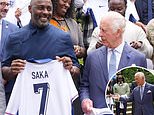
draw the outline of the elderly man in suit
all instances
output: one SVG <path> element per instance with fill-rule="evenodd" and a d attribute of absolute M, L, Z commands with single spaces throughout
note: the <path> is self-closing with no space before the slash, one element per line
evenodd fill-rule
<path fill-rule="evenodd" d="M 0 23 L 1 29 L 2 29 L 0 34 L 1 38 L 0 40 L 1 44 L 0 52 L 1 52 L 0 58 L 2 61 L 3 53 L 2 55 L 2 50 L 4 46 L 5 41 L 10 33 L 12 33 L 12 32 L 17 30 L 18 28 L 18 27 L 11 23 L 3 19 L 4 18 L 5 18 L 7 13 L 9 9 L 9 1 L 7 0 L 0 0 Z"/>
<path fill-rule="evenodd" d="M 0 26 L 1 30 L 0 35 L 0 68 L 1 66 L 1 62 L 3 59 L 3 52 L 2 50 L 4 46 L 4 44 L 9 34 L 14 31 L 18 29 L 18 27 L 7 21 L 2 18 L 5 18 L 7 13 L 9 9 L 9 1 L 7 0 L 0 0 Z M 5 81 L 2 79 L 1 70 L 0 71 L 0 115 L 3 115 L 5 111 L 6 105 L 5 92 L 3 83 L 4 85 Z"/>
<path fill-rule="evenodd" d="M 123 33 L 125 28 L 126 22 L 124 17 L 120 14 L 116 12 L 110 11 L 101 19 L 100 26 L 100 31 L 99 36 L 100 36 L 102 40 L 103 46 L 88 54 L 83 72 L 83 76 L 81 78 L 80 89 L 80 93 L 81 105 L 84 112 L 87 113 L 91 112 L 92 108 L 93 107 L 98 108 L 102 108 L 107 107 L 107 105 L 105 99 L 105 92 L 106 86 L 111 76 L 118 70 L 124 67 L 131 66 L 132 64 L 136 64 L 138 66 L 146 67 L 146 60 L 145 55 L 139 52 L 133 48 L 123 41 Z M 113 54 L 115 54 L 116 59 L 115 61 L 116 63 L 112 68 L 110 62 L 113 62 L 109 59 L 111 58 Z M 114 68 L 114 72 L 110 70 Z M 114 49 L 114 53 L 112 52 Z M 113 72 L 112 74 L 110 73 Z"/>
<path fill-rule="evenodd" d="M 9 34 L 17 30 L 18 28 L 17 26 L 9 22 L 4 19 L 6 16 L 9 9 L 9 5 L 10 5 L 8 0 L 0 0 L 0 22 L 1 30 L 0 37 L 1 35 L 0 39 L 1 37 L 0 41 L 1 45 L 0 46 L 0 61 L 2 61 L 4 57 L 4 45 L 7 39 Z M 6 102 L 7 104 L 8 98 L 10 96 L 13 82 L 11 81 L 12 82 L 7 82 L 2 79 L 1 79 L 3 83 L 4 85 L 5 83 L 5 88 Z"/>
<path fill-rule="evenodd" d="M 129 97 L 120 97 L 118 96 L 114 99 L 119 99 L 121 101 L 133 101 L 134 103 L 134 111 L 133 115 L 154 115 L 154 106 L 153 102 L 154 98 L 154 85 L 150 84 L 145 81 L 145 76 L 143 72 L 137 72 L 135 75 L 135 80 L 138 86 L 135 88 L 134 89 L 132 93 Z"/>
<path fill-rule="evenodd" d="M 2 49 L 3 49 L 4 45 L 5 42 L 9 34 L 17 29 L 18 27 L 7 21 L 2 18 L 5 18 L 7 13 L 9 9 L 9 5 L 10 5 L 8 0 L 0 0 L 0 29 L 1 27 L 0 31 L 1 29 L 0 38 L 0 44 L 1 42 L 0 47 L 0 64 L 1 66 L 1 62 L 3 59 L 3 53 L 4 53 Z M 5 111 L 6 105 L 5 93 L 4 86 L 3 84 L 5 83 L 3 79 L 2 78 L 1 69 L 0 71 L 0 115 L 3 115 Z"/>

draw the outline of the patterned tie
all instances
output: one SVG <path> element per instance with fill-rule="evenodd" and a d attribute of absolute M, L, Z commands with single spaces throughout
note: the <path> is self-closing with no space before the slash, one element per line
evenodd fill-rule
<path fill-rule="evenodd" d="M 148 20 L 149 22 L 152 18 L 152 0 L 148 0 Z"/>
<path fill-rule="evenodd" d="M 143 95 L 143 90 L 144 92 L 143 86 L 140 86 L 140 96 L 142 101 Z"/>
<path fill-rule="evenodd" d="M 116 72 L 116 59 L 115 50 L 112 50 L 112 52 L 109 64 L 109 80 Z"/>

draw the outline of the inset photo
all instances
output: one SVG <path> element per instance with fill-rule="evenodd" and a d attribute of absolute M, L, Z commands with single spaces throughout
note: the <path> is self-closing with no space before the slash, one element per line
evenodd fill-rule
<path fill-rule="evenodd" d="M 105 98 L 106 96 L 106 102 L 108 106 L 113 112 L 116 115 L 154 115 L 154 84 L 154 74 L 153 70 L 149 70 L 138 66 L 131 66 L 122 69 L 118 71 L 117 72 L 113 78 L 108 82 L 106 89 L 106 93 Z"/>

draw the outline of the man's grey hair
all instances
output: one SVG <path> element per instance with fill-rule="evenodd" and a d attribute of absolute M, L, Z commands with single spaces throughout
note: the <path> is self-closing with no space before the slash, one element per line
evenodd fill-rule
<path fill-rule="evenodd" d="M 143 72 L 137 72 L 137 74 L 136 72 L 134 76 L 136 77 L 143 78 L 145 81 L 145 76 Z"/>
<path fill-rule="evenodd" d="M 114 32 L 115 32 L 119 29 L 123 30 L 124 31 L 125 30 L 126 22 L 125 17 L 120 14 L 120 13 L 113 11 L 109 11 L 105 16 L 109 21 L 110 19 L 110 24 L 113 31 Z"/>

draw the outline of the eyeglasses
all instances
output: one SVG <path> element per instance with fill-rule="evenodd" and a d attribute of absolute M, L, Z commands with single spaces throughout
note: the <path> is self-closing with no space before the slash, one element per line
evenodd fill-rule
<path fill-rule="evenodd" d="M 0 2 L 0 4 L 3 8 L 4 7 L 8 6 L 9 8 L 10 4 L 6 2 Z"/>

